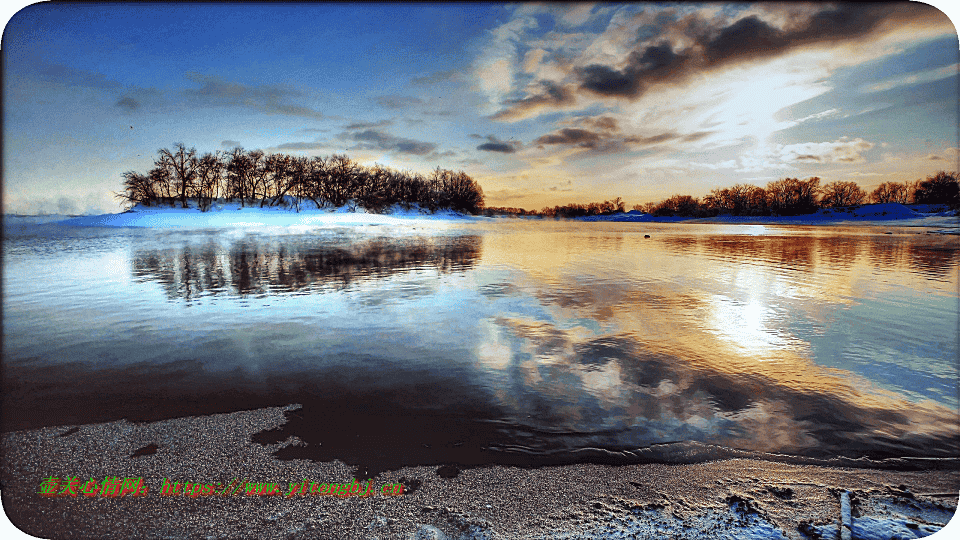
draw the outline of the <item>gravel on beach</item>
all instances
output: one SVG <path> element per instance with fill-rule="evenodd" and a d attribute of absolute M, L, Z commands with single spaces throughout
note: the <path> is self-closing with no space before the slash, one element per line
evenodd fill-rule
<path fill-rule="evenodd" d="M 583 539 L 653 537 L 698 538 L 859 538 L 926 537 L 943 527 L 957 510 L 960 470 L 899 471 L 811 466 L 742 459 L 680 465 L 653 464 L 612 466 L 589 464 L 534 468 L 493 466 L 461 469 L 452 465 L 408 467 L 355 481 L 374 492 L 366 497 L 290 493 L 293 486 L 352 483 L 354 469 L 338 461 L 323 463 L 277 459 L 272 452 L 297 440 L 265 445 L 252 442 L 252 434 L 279 426 L 294 405 L 206 416 L 174 419 L 138 424 L 123 420 L 100 424 L 52 427 L 2 434 L 2 500 L 7 515 L 21 530 L 41 538 L 167 538 L 496 539 L 543 538 Z M 42 495 L 41 484 L 56 477 L 60 491 L 75 477 L 82 486 L 94 478 L 94 486 L 112 477 L 141 479 L 147 493 L 136 496 Z M 274 495 L 221 494 L 237 483 L 278 485 Z M 161 495 L 165 484 L 208 484 L 194 495 Z M 383 495 L 381 486 L 403 484 L 403 494 Z"/>

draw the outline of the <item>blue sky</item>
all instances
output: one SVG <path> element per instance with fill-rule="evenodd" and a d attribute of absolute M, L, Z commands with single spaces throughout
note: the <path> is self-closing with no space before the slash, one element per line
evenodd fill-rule
<path fill-rule="evenodd" d="M 682 193 L 698 196 L 739 182 L 761 185 L 779 178 L 820 176 L 824 181 L 852 180 L 869 189 L 884 181 L 912 180 L 958 167 L 958 46 L 956 29 L 944 13 L 924 4 L 592 4 L 56 4 L 23 7 L 4 29 L 3 199 L 5 212 L 114 212 L 124 170 L 149 171 L 159 149 L 181 142 L 202 152 L 243 148 L 303 155 L 344 153 L 361 162 L 425 172 L 437 166 L 465 171 L 481 183 L 489 206 L 542 206 L 622 197 L 631 205 Z"/>

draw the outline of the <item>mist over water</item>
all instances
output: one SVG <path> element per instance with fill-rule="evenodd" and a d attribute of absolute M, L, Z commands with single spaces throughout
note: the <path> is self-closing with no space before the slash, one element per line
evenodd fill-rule
<path fill-rule="evenodd" d="M 490 463 L 532 465 L 578 461 L 699 460 L 751 451 L 811 460 L 957 457 L 958 250 L 954 241 L 917 229 L 535 222 L 505 220 L 424 231 L 385 228 L 191 231 L 61 228 L 51 224 L 22 227 L 5 232 L 3 300 L 4 349 L 2 430 L 6 431 L 117 420 L 142 421 L 300 403 L 280 429 L 256 435 L 258 443 L 294 441 L 276 454 L 282 458 L 339 459 L 369 473 L 414 464 L 480 465 Z"/>

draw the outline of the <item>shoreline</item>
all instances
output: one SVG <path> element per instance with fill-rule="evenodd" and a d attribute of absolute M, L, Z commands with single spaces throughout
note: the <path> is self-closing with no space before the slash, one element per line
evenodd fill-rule
<path fill-rule="evenodd" d="M 299 212 L 289 208 L 248 206 L 241 208 L 238 203 L 217 202 L 210 211 L 200 212 L 194 202 L 189 208 L 137 206 L 125 212 L 114 214 L 71 216 L 62 215 L 36 216 L 4 214 L 3 218 L 7 225 L 53 224 L 63 226 L 171 228 L 181 229 L 271 226 L 290 227 L 340 227 L 349 226 L 408 225 L 425 226 L 455 223 L 488 222 L 499 220 L 554 221 L 551 217 L 473 216 L 450 210 L 431 211 L 414 206 L 407 208 L 395 206 L 379 213 L 348 205 L 337 208 L 303 208 Z M 822 209 L 812 214 L 788 216 L 743 216 L 725 215 L 710 217 L 662 216 L 658 217 L 633 211 L 609 215 L 584 216 L 564 221 L 632 223 L 794 226 L 823 226 L 924 227 L 941 229 L 931 232 L 943 234 L 960 234 L 960 216 L 943 205 L 903 205 L 896 202 L 835 209 Z"/>
<path fill-rule="evenodd" d="M 350 483 L 354 469 L 340 462 L 281 461 L 272 453 L 296 440 L 263 445 L 251 441 L 252 434 L 280 426 L 295 405 L 137 424 L 122 420 L 109 423 L 51 427 L 3 434 L 3 501 L 10 520 L 41 538 L 64 538 L 64 531 L 108 538 L 127 538 L 133 530 L 139 538 L 295 538 L 299 537 L 516 539 L 523 538 L 620 538 L 675 533 L 694 538 L 730 537 L 803 539 L 836 534 L 844 519 L 841 507 L 845 498 L 852 507 L 850 527 L 868 537 L 871 530 L 935 532 L 955 514 L 960 490 L 960 470 L 904 471 L 799 465 L 750 459 L 730 459 L 693 464 L 596 465 L 586 464 L 524 468 L 493 465 L 476 468 L 417 466 L 382 473 L 372 479 L 374 484 L 403 483 L 406 492 L 396 497 L 276 496 L 160 496 L 163 480 L 228 484 L 234 477 L 280 484 L 285 495 L 293 482 Z M 141 497 L 44 497 L 37 493 L 42 480 L 52 476 L 102 479 L 108 476 L 142 478 L 149 492 Z"/>

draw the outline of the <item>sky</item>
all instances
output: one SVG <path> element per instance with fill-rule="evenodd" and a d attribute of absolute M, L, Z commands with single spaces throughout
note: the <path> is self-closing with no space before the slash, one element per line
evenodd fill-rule
<path fill-rule="evenodd" d="M 853 180 L 869 191 L 884 181 L 909 181 L 958 168 L 958 98 L 960 51 L 955 23 L 960 12 L 944 0 L 939 8 L 916 2 L 872 4 L 778 3 L 347 4 L 40 3 L 10 10 L 3 35 L 3 211 L 21 213 L 116 213 L 123 172 L 152 169 L 158 150 L 182 143 L 203 153 L 235 148 L 311 156 L 344 153 L 361 163 L 424 173 L 438 167 L 465 171 L 483 187 L 487 206 L 541 207 L 622 198 L 630 206 L 679 194 L 698 196 L 739 183 L 761 185 L 784 177 L 820 177 L 822 183 Z"/>

